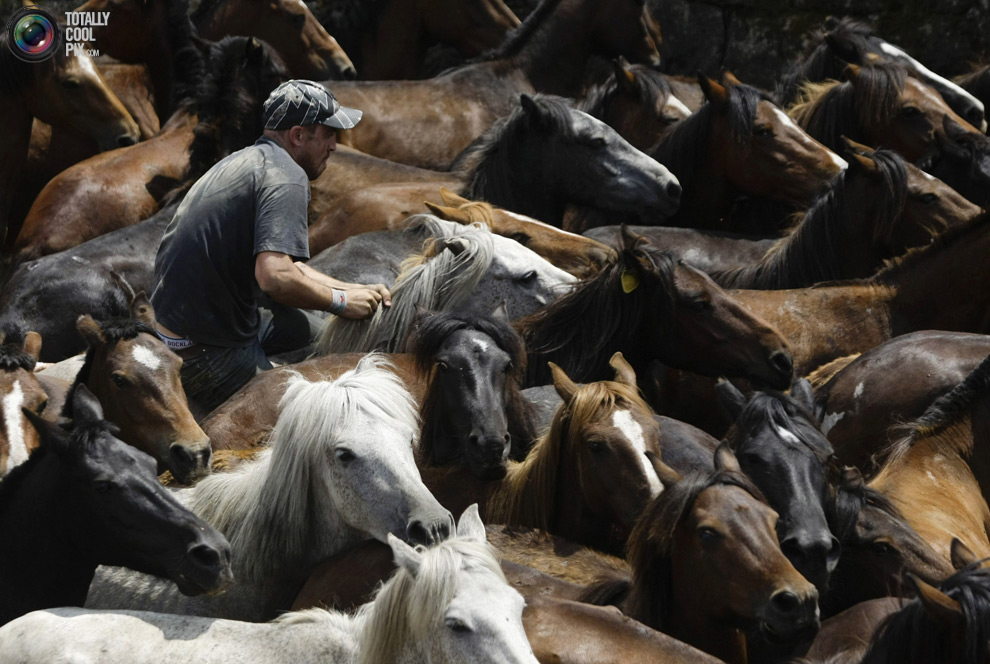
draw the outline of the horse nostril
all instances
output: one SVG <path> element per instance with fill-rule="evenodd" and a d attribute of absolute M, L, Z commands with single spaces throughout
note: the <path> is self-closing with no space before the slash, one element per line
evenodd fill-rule
<path fill-rule="evenodd" d="M 787 351 L 777 350 L 772 353 L 769 358 L 770 364 L 781 374 L 789 376 L 793 374 L 793 364 L 791 356 Z"/>
<path fill-rule="evenodd" d="M 355 80 L 357 77 L 357 73 L 355 67 L 346 67 L 342 72 L 344 79 L 349 80 Z"/>
<path fill-rule="evenodd" d="M 196 455 L 189 451 L 185 446 L 178 443 L 173 443 L 169 448 L 169 457 L 173 470 L 177 470 L 183 474 L 196 467 L 197 461 Z"/>
<path fill-rule="evenodd" d="M 480 441 L 480 437 L 476 434 L 470 434 L 468 438 L 469 443 L 472 445 L 478 445 Z"/>
<path fill-rule="evenodd" d="M 219 565 L 221 561 L 221 555 L 215 548 L 202 544 L 198 544 L 193 546 L 188 550 L 188 554 L 191 559 L 198 564 L 205 567 L 215 567 Z"/>
<path fill-rule="evenodd" d="M 665 192 L 668 197 L 676 201 L 678 201 L 682 193 L 682 189 L 679 183 L 677 181 L 668 183 L 665 189 Z"/>
<path fill-rule="evenodd" d="M 417 520 L 410 523 L 407 527 L 407 540 L 412 543 L 428 546 L 433 543 L 434 538 L 421 522 Z"/>
<path fill-rule="evenodd" d="M 136 140 L 132 137 L 128 135 L 121 135 L 116 139 L 116 143 L 118 147 L 125 147 L 133 145 L 136 143 Z"/>
<path fill-rule="evenodd" d="M 773 608 L 778 612 L 782 614 L 789 614 L 797 612 L 801 605 L 801 601 L 795 594 L 788 590 L 784 590 L 776 593 L 772 596 L 770 602 Z"/>

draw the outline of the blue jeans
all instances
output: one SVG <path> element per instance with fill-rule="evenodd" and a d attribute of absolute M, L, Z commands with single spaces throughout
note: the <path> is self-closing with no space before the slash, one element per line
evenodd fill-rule
<path fill-rule="evenodd" d="M 257 339 L 250 345 L 238 348 L 196 344 L 190 348 L 177 351 L 182 360 L 181 379 L 192 411 L 197 418 L 207 415 L 228 399 L 256 375 L 273 367 L 267 356 L 305 347 L 315 339 L 324 322 L 318 315 L 290 307 L 271 303 L 267 308 L 260 308 L 261 320 Z"/>

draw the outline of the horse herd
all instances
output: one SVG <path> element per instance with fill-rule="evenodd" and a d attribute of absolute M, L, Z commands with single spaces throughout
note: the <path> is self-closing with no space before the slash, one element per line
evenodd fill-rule
<path fill-rule="evenodd" d="M 522 23 L 501 0 L 340 0 L 311 6 L 289 0 L 89 0 L 79 10 L 111 12 L 95 40 L 106 59 L 58 55 L 44 64 L 22 64 L 0 35 L 1 238 L 4 242 L 0 326 L 0 664 L 39 662 L 725 662 L 990 663 L 990 439 L 990 322 L 990 151 L 987 67 L 950 82 L 855 20 L 829 18 L 772 92 L 745 84 L 728 71 L 688 78 L 659 73 L 660 28 L 644 0 L 542 0 Z M 159 339 L 149 297 L 158 242 L 189 185 L 215 163 L 260 136 L 261 104 L 278 83 L 294 76 L 326 81 L 342 104 L 365 111 L 312 186 L 309 265 L 344 281 L 389 284 L 394 304 L 362 322 L 330 317 L 312 347 L 288 353 L 211 413 L 185 398 L 178 359 Z M 434 43 L 457 54 L 458 64 L 428 78 Z"/>

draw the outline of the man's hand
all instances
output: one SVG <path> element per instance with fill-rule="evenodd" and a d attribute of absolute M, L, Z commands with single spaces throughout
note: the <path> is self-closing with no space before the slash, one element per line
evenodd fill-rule
<path fill-rule="evenodd" d="M 367 318 L 374 314 L 380 304 L 386 307 L 391 306 L 391 297 L 387 288 L 381 284 L 372 284 L 374 285 L 362 286 L 346 290 L 347 303 L 345 309 L 340 315 L 345 318 L 356 319 L 362 319 Z"/>

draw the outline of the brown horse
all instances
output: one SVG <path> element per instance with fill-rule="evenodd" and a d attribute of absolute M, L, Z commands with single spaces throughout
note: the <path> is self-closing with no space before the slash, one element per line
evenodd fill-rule
<path fill-rule="evenodd" d="M 935 401 L 921 417 L 904 427 L 902 437 L 893 444 L 881 468 L 869 485 L 886 496 L 902 513 L 915 530 L 946 560 L 950 560 L 950 542 L 957 537 L 981 559 L 990 557 L 990 512 L 986 499 L 990 492 L 990 443 L 986 438 L 990 430 L 990 363 L 989 356 L 953 390 Z"/>
<path fill-rule="evenodd" d="M 775 289 L 801 288 L 825 281 L 868 277 L 883 265 L 883 260 L 903 254 L 907 249 L 929 243 L 932 237 L 957 223 L 975 217 L 981 210 L 945 184 L 905 161 L 896 152 L 869 148 L 847 140 L 845 152 L 851 164 L 814 203 L 803 216 L 792 232 L 769 249 L 762 259 L 744 268 L 713 273 L 712 278 L 724 288 Z"/>
<path fill-rule="evenodd" d="M 144 293 L 139 293 L 131 303 L 131 318 L 97 322 L 87 315 L 78 318 L 77 327 L 89 346 L 84 363 L 75 380 L 75 384 L 84 383 L 105 407 L 106 417 L 119 427 L 121 439 L 155 458 L 160 473 L 168 469 L 179 482 L 188 483 L 210 472 L 211 442 L 190 413 L 179 375 L 181 360 L 164 345 L 155 332 L 154 310 Z M 66 400 L 62 415 L 71 417 L 71 400 Z"/>
<path fill-rule="evenodd" d="M 422 68 L 428 47 L 437 43 L 453 46 L 465 57 L 477 56 L 501 43 L 508 31 L 518 26 L 520 21 L 503 0 L 439 0 L 411 2 L 398 0 L 386 0 L 370 3 L 363 0 L 350 0 L 342 2 L 333 2 L 315 12 L 321 23 L 334 33 L 354 64 L 362 80 L 394 80 L 422 78 Z"/>
<path fill-rule="evenodd" d="M 14 246 L 17 261 L 28 260 L 74 246 L 86 240 L 119 228 L 135 224 L 157 212 L 165 194 L 184 180 L 197 178 L 222 157 L 253 142 L 261 133 L 261 105 L 268 95 L 288 74 L 269 47 L 252 38 L 232 37 L 212 45 L 208 54 L 209 70 L 202 81 L 195 99 L 188 99 L 173 115 L 155 138 L 137 145 L 98 155 L 71 167 L 48 183 L 32 206 Z"/>
<path fill-rule="evenodd" d="M 191 15 L 199 36 L 211 40 L 218 40 L 226 36 L 238 35 L 256 37 L 271 45 L 285 63 L 293 76 L 308 79 L 354 78 L 356 73 L 353 65 L 345 52 L 316 19 L 306 4 L 300 0 L 203 0 Z"/>
<path fill-rule="evenodd" d="M 529 367 L 527 386 L 547 383 L 546 361 L 553 360 L 578 382 L 607 377 L 608 357 L 620 350 L 642 379 L 652 360 L 704 374 L 745 376 L 778 389 L 790 387 L 793 369 L 787 343 L 775 330 L 724 293 L 703 273 L 676 261 L 668 254 L 648 250 L 641 238 L 627 233 L 618 259 L 595 276 L 579 284 L 575 290 L 515 324 L 526 342 Z"/>
<path fill-rule="evenodd" d="M 478 501 L 485 521 L 542 529 L 573 542 L 620 555 L 637 516 L 648 502 L 662 491 L 666 482 L 676 481 L 677 474 L 661 463 L 661 431 L 650 409 L 637 393 L 634 371 L 617 352 L 609 362 L 615 370 L 615 381 L 600 381 L 578 386 L 560 368 L 551 363 L 555 388 L 563 400 L 547 432 L 535 442 L 524 461 L 509 466 L 507 476 L 498 483 L 472 484 L 450 472 L 423 472 L 425 483 L 444 506 L 451 510 Z"/>
<path fill-rule="evenodd" d="M 943 233 L 927 246 L 909 251 L 869 279 L 820 285 L 814 288 L 773 291 L 734 290 L 729 292 L 743 306 L 772 324 L 788 339 L 794 354 L 794 364 L 798 375 L 803 375 L 836 358 L 862 352 L 898 335 L 919 330 L 934 329 L 990 333 L 990 290 L 970 287 L 990 278 L 985 272 L 990 264 L 984 259 L 990 249 L 990 213 L 984 213 Z"/>
<path fill-rule="evenodd" d="M 588 598 L 599 604 L 620 602 L 625 614 L 733 664 L 747 662 L 747 645 L 743 630 L 758 629 L 774 642 L 800 642 L 818 631 L 817 590 L 797 572 L 781 552 L 773 527 L 778 515 L 765 503 L 760 493 L 742 473 L 731 451 L 723 445 L 716 452 L 714 473 L 690 473 L 655 499 L 640 517 L 629 540 L 628 558 L 633 571 L 631 580 L 605 582 L 589 591 Z"/>
<path fill-rule="evenodd" d="M 857 356 L 816 388 L 816 400 L 838 459 L 843 463 L 857 466 L 867 471 L 871 470 L 871 458 L 893 442 L 888 436 L 892 425 L 920 417 L 935 399 L 952 390 L 990 354 L 990 336 L 970 333 L 924 330 L 895 337 Z"/>
<path fill-rule="evenodd" d="M 730 226 L 732 205 L 739 193 L 801 207 L 809 205 L 820 188 L 829 183 L 846 165 L 836 154 L 809 136 L 776 107 L 766 94 L 742 83 L 726 71 L 721 82 L 699 75 L 699 82 L 708 102 L 688 118 L 672 127 L 651 154 L 677 176 L 684 190 L 678 213 L 664 221 L 665 225 L 727 230 Z"/>
<path fill-rule="evenodd" d="M 847 80 L 843 82 L 829 81 L 820 84 L 808 83 L 798 101 L 787 111 L 804 130 L 833 150 L 841 149 L 840 136 L 846 136 L 861 143 L 896 150 L 908 161 L 916 162 L 932 153 L 935 148 L 935 134 L 942 131 L 943 116 L 947 116 L 970 132 L 979 133 L 977 129 L 957 115 L 935 91 L 909 75 L 902 65 L 891 63 L 879 63 L 862 67 L 851 65 L 846 69 Z"/>
<path fill-rule="evenodd" d="M 339 82 L 330 86 L 342 104 L 364 110 L 364 120 L 355 128 L 342 133 L 341 142 L 371 154 L 397 162 L 440 170 L 446 169 L 464 148 L 500 117 L 510 113 L 520 93 L 547 93 L 575 98 L 580 96 L 586 66 L 593 54 L 609 57 L 624 55 L 633 61 L 658 62 L 656 47 L 644 20 L 650 9 L 640 0 L 543 0 L 522 25 L 485 60 L 450 71 L 427 81 Z"/>
<path fill-rule="evenodd" d="M 6 334 L 0 330 L 0 405 L 0 479 L 13 468 L 27 460 L 29 452 L 39 445 L 38 433 L 23 414 L 22 409 L 38 414 L 44 411 L 49 398 L 34 372 L 41 348 L 41 336 L 35 332 L 28 332 L 19 340 L 15 334 Z"/>
<path fill-rule="evenodd" d="M 446 207 L 426 201 L 425 205 L 434 214 L 440 218 L 464 224 L 483 223 L 494 233 L 514 239 L 562 269 L 579 278 L 586 278 L 596 274 L 617 256 L 615 251 L 610 247 L 590 238 L 568 232 L 535 219 L 490 205 L 484 202 L 472 202 L 441 187 L 441 193 Z"/>
<path fill-rule="evenodd" d="M 94 143 L 99 151 L 135 144 L 139 137 L 138 128 L 119 101 L 108 89 L 93 64 L 92 58 L 83 54 L 67 56 L 61 51 L 45 63 L 26 63 L 14 56 L 6 30 L 0 37 L 0 122 L 4 128 L 0 150 L 5 157 L 0 168 L 0 241 L 8 234 L 8 227 L 14 226 L 6 241 L 13 240 L 17 228 L 10 220 L 19 222 L 31 200 L 19 202 L 23 208 L 14 212 L 22 172 L 27 157 L 33 118 L 38 118 L 53 126 L 66 127 Z"/>

